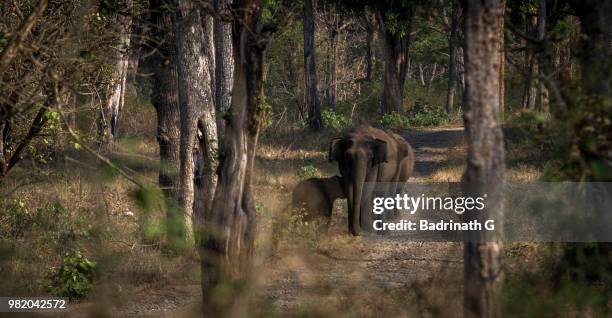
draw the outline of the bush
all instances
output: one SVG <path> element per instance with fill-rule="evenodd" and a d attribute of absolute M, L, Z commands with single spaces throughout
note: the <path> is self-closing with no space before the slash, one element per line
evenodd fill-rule
<path fill-rule="evenodd" d="M 329 109 L 325 109 L 322 113 L 323 122 L 325 128 L 333 129 L 338 131 L 343 130 L 350 128 L 352 124 L 352 119 L 340 113 L 335 112 Z"/>
<path fill-rule="evenodd" d="M 303 180 L 304 179 L 314 178 L 319 177 L 323 174 L 321 172 L 319 169 L 312 165 L 308 165 L 306 166 L 302 166 L 298 172 L 298 177 Z"/>
<path fill-rule="evenodd" d="M 64 246 L 68 243 L 74 242 L 77 238 L 90 238 L 93 232 L 93 227 L 85 221 L 79 220 L 70 216 L 63 206 L 57 202 L 48 204 L 32 211 L 24 200 L 14 200 L 7 205 L 5 214 L 0 219 L 0 237 L 18 239 L 33 231 L 39 231 L 43 240 L 52 242 L 59 246 Z"/>
<path fill-rule="evenodd" d="M 0 233 L 1 237 L 6 238 L 17 239 L 22 238 L 25 234 L 31 230 L 35 223 L 35 219 L 33 214 L 29 209 L 24 201 L 15 199 L 6 206 L 5 212 L 0 218 Z"/>
<path fill-rule="evenodd" d="M 388 114 L 384 114 L 379 121 L 379 125 L 387 129 L 406 129 L 410 127 L 418 127 L 437 126 L 442 124 L 448 122 L 448 117 L 444 109 L 440 107 L 432 107 L 424 105 L 417 101 L 412 109 L 405 115 L 394 112 Z"/>
<path fill-rule="evenodd" d="M 418 99 L 414 102 L 414 106 L 410 109 L 409 113 L 411 120 L 412 125 L 417 126 L 435 126 L 440 125 L 448 121 L 448 116 L 443 108 L 439 106 L 433 106 Z"/>
<path fill-rule="evenodd" d="M 85 297 L 90 293 L 94 286 L 96 267 L 96 263 L 89 260 L 78 251 L 73 253 L 66 253 L 63 259 L 62 265 L 56 268 L 51 268 L 48 275 L 49 283 L 49 290 L 54 294 L 61 297 L 68 297 L 71 299 L 81 299 Z"/>
<path fill-rule="evenodd" d="M 411 127 L 410 119 L 406 116 L 400 114 L 396 112 L 391 112 L 393 113 L 383 114 L 379 122 L 380 126 L 386 129 L 405 129 Z"/>

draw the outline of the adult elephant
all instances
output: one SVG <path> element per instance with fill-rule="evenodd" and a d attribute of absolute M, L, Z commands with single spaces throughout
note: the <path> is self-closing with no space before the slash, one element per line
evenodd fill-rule
<path fill-rule="evenodd" d="M 372 215 L 368 209 L 362 209 L 362 203 L 371 203 L 372 187 L 365 188 L 365 182 L 388 182 L 393 185 L 407 181 L 411 175 L 414 167 L 414 153 L 411 146 L 401 136 L 389 131 L 385 131 L 369 126 L 360 126 L 349 131 L 344 137 L 331 139 L 329 149 L 329 162 L 337 161 L 341 175 L 344 191 L 347 197 L 348 209 L 348 221 L 349 231 L 356 236 L 360 234 L 361 229 L 371 229 L 372 223 Z"/>

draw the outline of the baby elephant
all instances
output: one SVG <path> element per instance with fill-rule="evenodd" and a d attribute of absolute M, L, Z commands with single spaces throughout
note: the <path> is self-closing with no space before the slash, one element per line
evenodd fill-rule
<path fill-rule="evenodd" d="M 335 176 L 328 178 L 312 178 L 302 181 L 294 188 L 292 196 L 293 207 L 302 208 L 306 211 L 306 220 L 311 220 L 315 218 L 326 218 L 328 225 L 332 215 L 333 204 L 336 199 L 346 197 L 341 186 L 341 177 Z"/>

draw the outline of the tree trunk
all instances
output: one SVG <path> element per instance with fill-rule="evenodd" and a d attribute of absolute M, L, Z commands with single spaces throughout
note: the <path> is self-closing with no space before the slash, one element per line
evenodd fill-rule
<path fill-rule="evenodd" d="M 195 166 L 194 159 L 194 148 L 196 141 L 198 120 L 206 113 L 214 112 L 214 95 L 212 91 L 212 73 L 214 62 L 211 58 L 212 50 L 210 43 L 205 37 L 212 30 L 204 30 L 204 25 L 209 26 L 213 25 L 206 23 L 200 12 L 190 0 L 179 0 L 179 11 L 176 24 L 177 29 L 178 51 L 177 49 L 179 101 L 181 134 L 180 143 L 180 203 L 185 213 L 185 224 L 183 236 L 190 237 L 192 233 L 193 223 L 194 183 Z"/>
<path fill-rule="evenodd" d="M 214 302 L 213 295 L 217 286 L 228 281 L 245 281 L 248 277 L 253 254 L 256 213 L 252 195 L 251 183 L 255 153 L 259 134 L 261 111 L 260 104 L 263 97 L 263 59 L 268 35 L 264 34 L 261 18 L 263 0 L 234 1 L 235 8 L 239 15 L 235 18 L 233 30 L 234 79 L 232 92 L 231 115 L 226 125 L 224 138 L 220 149 L 223 154 L 219 169 L 219 178 L 212 209 L 205 225 L 206 239 L 201 240 L 202 284 L 204 307 L 207 313 L 222 312 L 221 304 Z M 232 306 L 235 295 L 229 294 L 230 301 L 224 300 L 227 309 Z"/>
<path fill-rule="evenodd" d="M 330 108 L 334 111 L 336 111 L 336 103 L 337 105 L 336 94 L 337 89 L 336 86 L 336 74 L 337 64 L 336 64 L 339 20 L 339 15 L 334 11 L 330 12 L 333 17 L 329 32 L 329 39 L 328 64 L 326 90 L 326 101 Z"/>
<path fill-rule="evenodd" d="M 194 163 L 195 169 L 194 173 L 195 177 L 194 184 L 194 204 L 193 208 L 197 231 L 203 228 L 205 221 L 209 220 L 217 184 L 218 154 L 218 129 L 216 124 L 216 120 L 214 102 L 201 110 L 201 115 L 198 120 L 197 129 L 197 146 L 195 152 Z M 209 74 L 212 76 L 215 72 L 215 50 L 213 30 L 214 26 L 213 17 L 207 14 L 202 14 L 203 28 L 204 34 L 203 41 L 204 56 L 209 62 Z M 209 82 L 210 88 L 209 94 L 211 97 L 211 102 L 214 101 L 216 91 L 215 86 L 211 83 L 217 83 L 216 79 Z"/>
<path fill-rule="evenodd" d="M 504 24 L 505 14 L 505 6 L 506 0 L 501 1 L 502 10 L 501 14 L 498 19 L 499 27 L 499 36 L 498 34 L 499 42 L 499 110 L 500 118 L 501 122 L 503 122 L 505 107 L 505 50 L 504 44 L 505 40 Z"/>
<path fill-rule="evenodd" d="M 384 13 L 379 11 L 377 16 L 384 41 L 385 63 L 383 103 L 383 113 L 389 113 L 394 112 L 403 113 L 403 89 L 407 73 L 408 50 L 409 46 L 411 28 L 414 11 L 411 9 L 401 13 L 401 21 L 407 20 L 406 32 L 395 32 L 387 27 L 384 18 Z"/>
<path fill-rule="evenodd" d="M 466 89 L 465 94 L 465 126 L 468 145 L 468 162 L 464 177 L 466 196 L 487 196 L 487 205 L 485 210 L 478 212 L 477 218 L 495 219 L 496 231 L 480 231 L 469 236 L 464 244 L 464 317 L 500 317 L 499 300 L 502 278 L 502 257 L 503 249 L 499 235 L 502 225 L 504 204 L 501 198 L 505 176 L 503 135 L 499 121 L 499 39 L 499 17 L 502 13 L 503 8 L 499 1 L 489 1 L 469 0 L 464 2 L 465 26 Z"/>
<path fill-rule="evenodd" d="M 537 38 L 542 45 L 545 37 L 546 23 L 547 10 L 546 5 L 546 0 L 539 0 L 538 4 L 538 15 Z M 538 79 L 537 90 L 538 88 L 538 102 L 539 100 L 538 110 L 542 112 L 549 112 L 549 96 L 548 89 L 542 80 Z M 549 61 L 550 57 L 549 53 L 546 48 L 538 55 L 539 61 L 539 70 L 541 73 L 545 73 L 546 66 Z"/>
<path fill-rule="evenodd" d="M 534 45 L 531 43 L 527 43 L 525 55 L 526 57 L 526 65 L 528 66 L 527 77 L 524 90 L 522 104 L 522 108 L 530 110 L 536 110 L 537 88 L 537 77 L 539 73 L 539 68 L 538 57 Z M 537 16 L 532 14 L 528 19 L 527 28 L 527 34 L 533 37 L 537 37 L 537 25 L 538 23 Z"/>
<path fill-rule="evenodd" d="M 366 72 L 366 79 L 369 81 L 374 81 L 376 78 L 376 48 L 378 40 L 378 34 L 376 17 L 375 13 L 368 9 L 367 9 L 365 14 L 367 37 L 366 35 L 367 46 L 366 61 L 367 65 Z"/>
<path fill-rule="evenodd" d="M 449 117 L 453 115 L 455 111 L 455 97 L 458 84 L 457 55 L 457 47 L 461 45 L 460 43 L 459 34 L 461 26 L 461 7 L 458 0 L 452 0 L 451 17 L 451 22 L 449 36 L 449 55 L 448 80 L 446 106 L 446 112 Z"/>
<path fill-rule="evenodd" d="M 133 0 L 121 0 L 119 9 L 117 9 L 116 16 L 115 30 L 118 36 L 118 41 L 116 50 L 116 60 L 113 71 L 113 78 L 106 94 L 106 99 L 99 115 L 97 124 L 98 132 L 98 143 L 100 148 L 108 148 L 112 146 L 113 142 L 117 135 L 119 115 L 124 105 L 124 99 L 128 70 L 130 42 L 132 26 L 132 16 Z"/>
<path fill-rule="evenodd" d="M 578 54 L 581 62 L 582 84 L 586 93 L 600 97 L 610 96 L 612 93 L 612 78 L 610 75 L 612 68 L 612 61 L 610 57 L 612 54 L 612 23 L 612 2 L 603 0 L 579 1 L 575 0 L 571 0 L 570 3 L 580 20 L 581 31 L 585 36 L 580 39 L 580 46 Z"/>
<path fill-rule="evenodd" d="M 305 76 L 306 90 L 305 88 L 306 102 L 308 109 L 309 128 L 315 131 L 321 129 L 323 125 L 322 120 L 320 106 L 320 102 L 318 94 L 318 82 L 316 70 L 316 59 L 315 36 L 314 9 L 314 0 L 304 0 L 303 18 L 304 38 L 304 54 Z"/>
<path fill-rule="evenodd" d="M 418 63 L 418 71 L 419 81 L 421 85 L 421 86 L 425 87 L 426 85 L 425 81 L 425 77 L 424 72 L 425 74 L 424 68 L 422 63 Z"/>
<path fill-rule="evenodd" d="M 173 226 L 180 220 L 177 224 L 182 224 L 183 213 L 177 206 L 180 199 L 179 157 L 180 151 L 180 117 L 178 83 L 176 35 L 174 31 L 172 22 L 176 3 L 164 0 L 150 0 L 151 14 L 151 24 L 153 28 L 153 44 L 149 46 L 155 49 L 154 53 L 149 59 L 148 63 L 153 73 L 154 86 L 152 92 L 151 100 L 157 114 L 157 140 L 159 144 L 160 161 L 159 176 L 159 186 L 163 190 L 166 200 L 167 226 L 167 235 L 170 245 L 174 245 L 174 240 L 182 237 L 185 229 L 181 226 Z"/>
<path fill-rule="evenodd" d="M 217 117 L 217 128 L 219 137 L 223 136 L 225 121 L 224 117 L 229 109 L 231 101 L 231 94 L 233 79 L 233 70 L 234 64 L 232 52 L 231 23 L 223 21 L 217 16 L 214 21 L 215 73 L 215 101 L 216 111 L 222 115 Z M 215 0 L 214 3 L 216 12 L 222 12 L 230 9 L 231 0 Z"/>
<path fill-rule="evenodd" d="M 437 74 L 438 74 L 438 67 L 437 63 L 433 62 L 435 63 L 433 64 L 429 80 L 428 81 L 428 85 L 431 85 L 435 79 Z"/>

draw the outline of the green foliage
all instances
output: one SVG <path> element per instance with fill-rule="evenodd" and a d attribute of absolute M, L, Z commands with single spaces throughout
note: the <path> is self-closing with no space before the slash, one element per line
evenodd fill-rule
<path fill-rule="evenodd" d="M 322 116 L 325 129 L 326 128 L 338 131 L 344 130 L 350 128 L 352 125 L 352 120 L 348 117 L 340 113 L 335 112 L 330 109 L 326 109 L 322 111 Z"/>
<path fill-rule="evenodd" d="M 268 102 L 264 95 L 263 96 L 259 105 L 259 118 L 260 124 L 261 129 L 265 129 L 272 125 L 272 121 L 271 116 L 272 118 L 273 110 L 272 105 Z"/>
<path fill-rule="evenodd" d="M 396 112 L 391 112 L 393 113 L 383 114 L 379 121 L 380 126 L 386 129 L 405 129 L 411 127 L 410 119 L 406 116 L 400 114 Z"/>
<path fill-rule="evenodd" d="M 316 167 L 312 165 L 305 165 L 307 166 L 302 166 L 298 172 L 298 177 L 301 179 L 306 179 L 318 177 L 321 177 L 322 175 L 321 171 Z"/>
<path fill-rule="evenodd" d="M 561 245 L 552 245 L 538 253 L 544 257 L 544 263 L 538 268 L 528 268 L 513 275 L 506 281 L 502 295 L 504 316 L 513 317 L 557 317 L 568 316 L 568 311 L 579 313 L 589 312 L 593 317 L 609 317 L 612 311 L 608 303 L 612 296 L 612 276 L 609 269 L 609 247 L 600 243 L 572 243 Z M 562 254 L 560 258 L 558 248 Z"/>
<path fill-rule="evenodd" d="M 35 231 L 40 232 L 39 236 L 43 241 L 52 243 L 57 247 L 62 247 L 70 243 L 79 238 L 91 238 L 95 232 L 91 224 L 71 217 L 61 204 L 57 203 L 51 203 L 36 209 L 31 209 L 24 200 L 18 199 L 9 203 L 6 207 L 6 213 L 0 219 L 0 237 L 15 239 L 19 239 L 24 237 Z"/>
<path fill-rule="evenodd" d="M 58 296 L 65 297 L 72 299 L 81 299 L 87 296 L 94 287 L 96 272 L 96 263 L 87 259 L 78 251 L 71 253 L 66 253 L 60 266 L 56 268 L 50 268 L 47 278 L 49 282 L 48 287 L 49 291 Z"/>
<path fill-rule="evenodd" d="M 418 63 L 422 62 L 429 63 L 437 63 L 444 64 L 448 63 L 448 37 L 444 34 L 430 27 L 430 22 L 419 19 L 415 19 L 415 27 L 419 27 L 420 32 L 415 35 L 410 44 L 410 53 L 413 59 Z"/>
<path fill-rule="evenodd" d="M 414 105 L 410 112 L 411 116 L 411 122 L 413 126 L 437 126 L 442 124 L 448 121 L 448 117 L 445 110 L 440 106 L 437 107 L 428 105 L 417 100 Z"/>
<path fill-rule="evenodd" d="M 29 209 L 24 201 L 20 199 L 16 199 L 9 203 L 5 209 L 5 213 L 0 218 L 2 226 L 2 237 L 17 239 L 22 238 L 34 225 L 34 218 L 32 213 Z"/>

